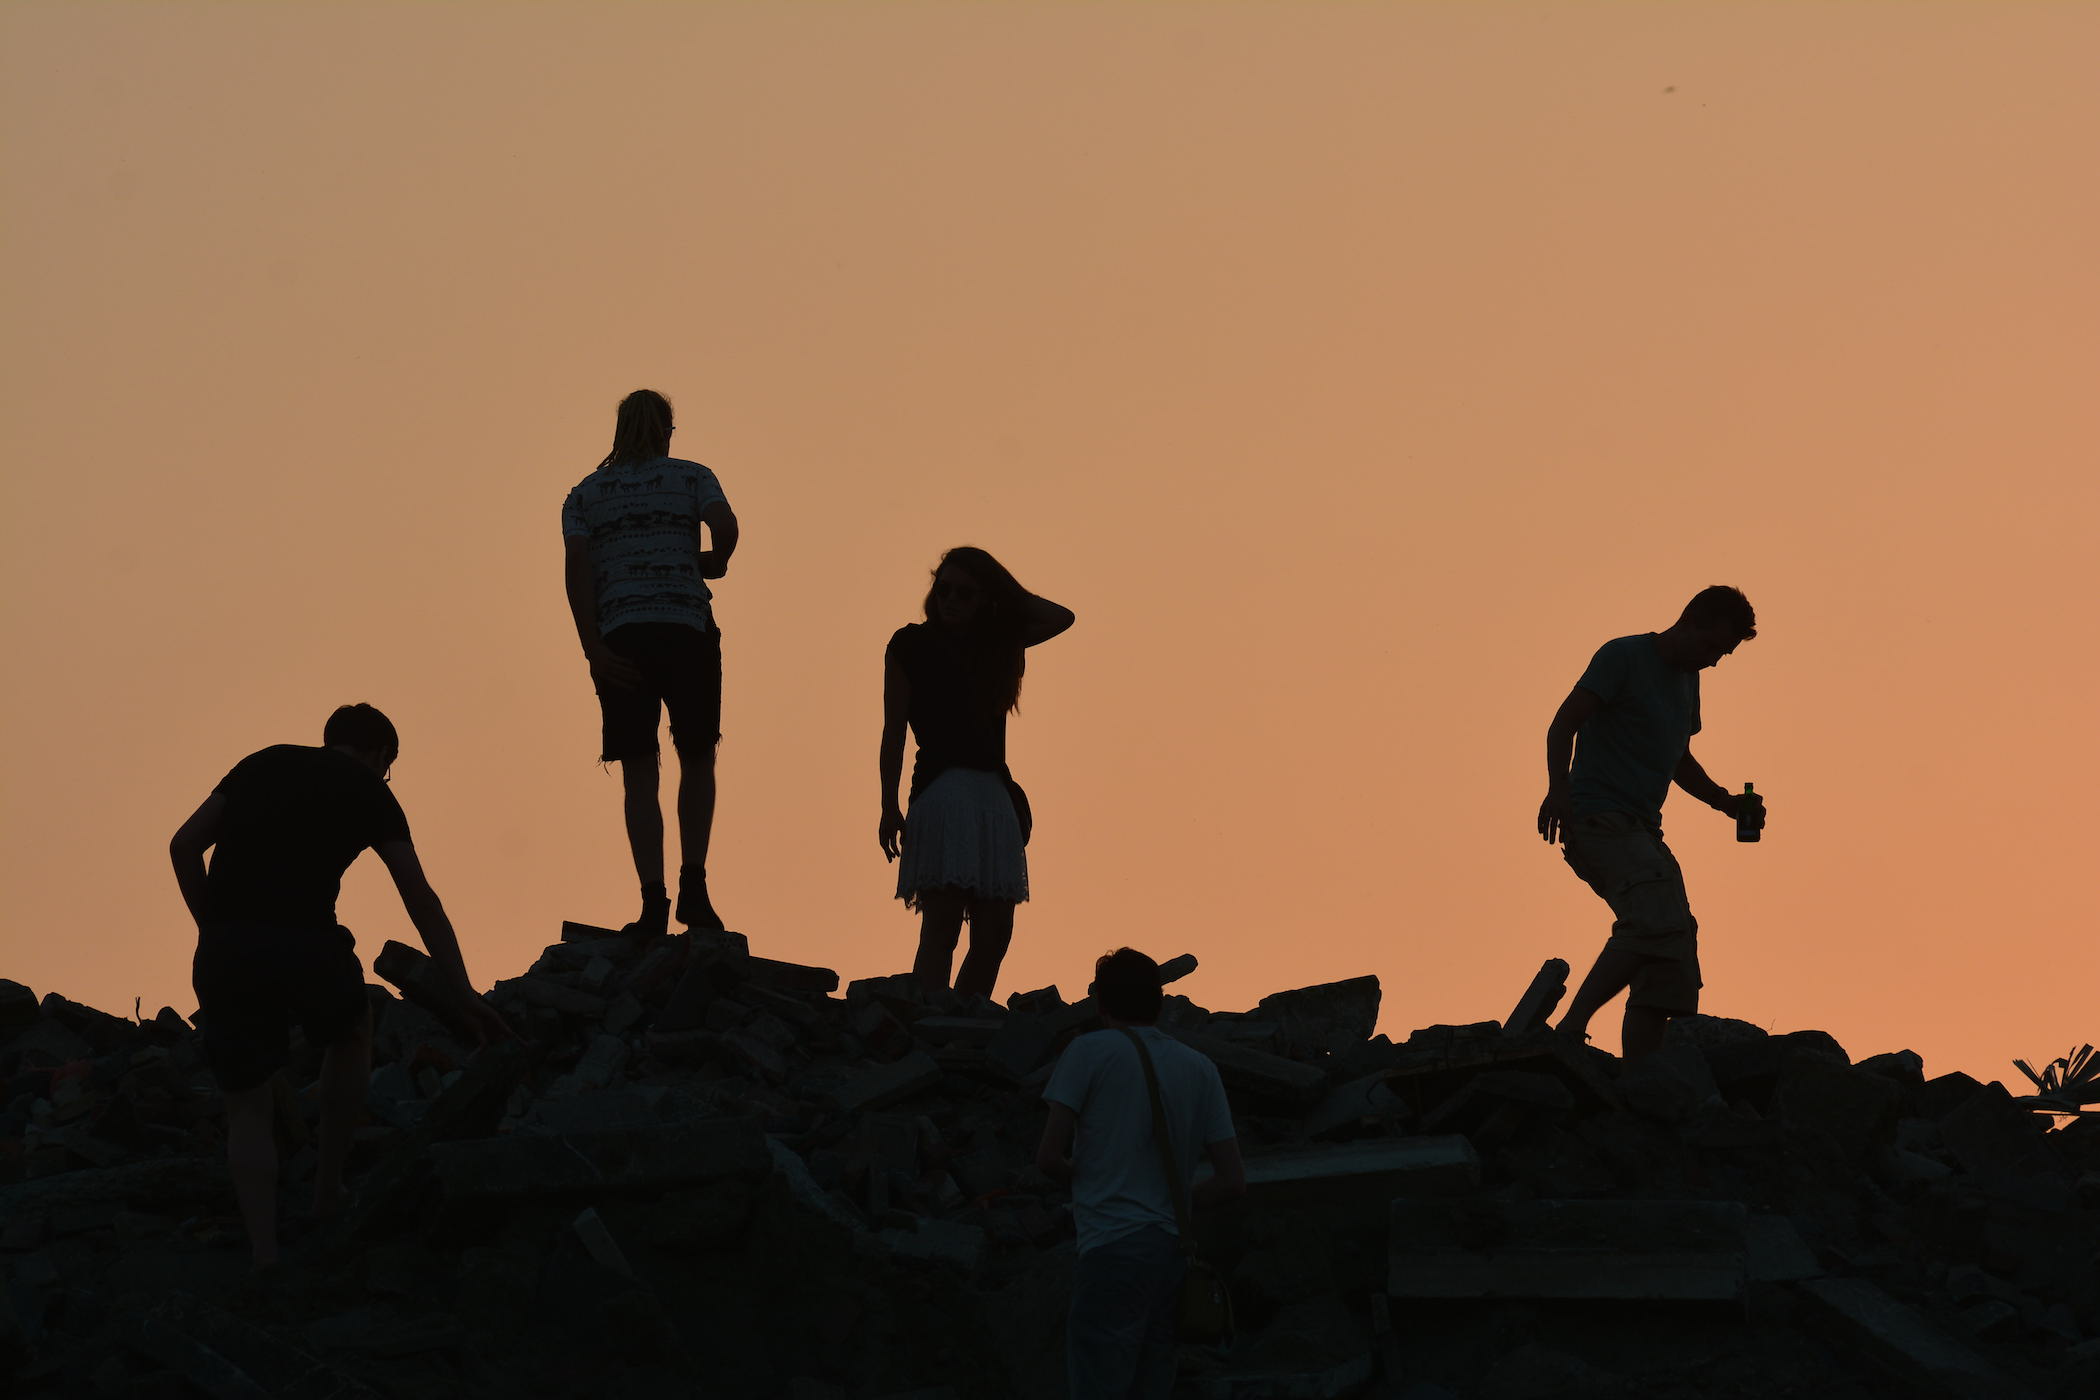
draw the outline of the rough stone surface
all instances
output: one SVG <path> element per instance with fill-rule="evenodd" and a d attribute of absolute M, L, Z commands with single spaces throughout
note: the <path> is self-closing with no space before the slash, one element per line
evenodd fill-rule
<path fill-rule="evenodd" d="M 477 1049 L 420 952 L 393 944 L 376 964 L 404 996 L 376 987 L 368 1118 L 355 1135 L 350 1210 L 319 1228 L 288 1219 L 289 1263 L 273 1281 L 250 1281 L 226 1178 L 222 1117 L 194 1028 L 172 1008 L 144 1023 L 0 984 L 0 1371 L 23 1400 L 175 1400 L 186 1395 L 553 1400 L 578 1395 L 708 1394 L 836 1400 L 1053 1400 L 1062 1395 L 1062 1328 L 1076 1246 L 1066 1190 L 1035 1168 L 1043 1083 L 1064 1045 L 1096 1025 L 1095 1007 L 1044 987 L 992 1005 L 925 988 L 907 974 L 852 983 L 728 932 L 638 938 L 576 923 L 489 996 L 518 1038 Z M 1635 1068 L 1555 1034 L 1474 1021 L 1374 1036 L 1371 980 L 1347 979 L 1216 1012 L 1177 992 L 1160 1021 L 1218 1063 L 1252 1183 L 1244 1201 L 1199 1212 L 1197 1242 L 1233 1283 L 1241 1329 L 1228 1346 L 1187 1354 L 1181 1395 L 1350 1395 L 1417 1400 L 1750 1400 L 2035 1392 L 2086 1400 L 2100 1374 L 2100 1121 L 2049 1126 L 1968 1075 L 1930 1075 L 1902 1051 L 1853 1064 L 1832 1039 L 1702 1015 L 1673 1022 L 1663 1055 Z M 295 1040 L 278 1100 L 287 1208 L 311 1191 L 318 1050 Z M 1734 1220 L 1719 1242 L 1671 1223 Z"/>

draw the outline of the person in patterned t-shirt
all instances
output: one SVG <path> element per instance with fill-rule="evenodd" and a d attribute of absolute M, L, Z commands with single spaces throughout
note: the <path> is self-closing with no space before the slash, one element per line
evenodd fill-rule
<path fill-rule="evenodd" d="M 659 721 L 666 711 L 681 767 L 677 807 L 681 861 L 677 919 L 692 928 L 724 928 L 708 897 L 706 866 L 716 799 L 715 748 L 720 738 L 722 666 L 720 633 L 712 613 L 708 580 L 723 578 L 739 537 L 738 523 L 712 470 L 669 455 L 672 407 L 661 394 L 644 388 L 628 395 L 619 405 L 613 449 L 601 464 L 569 492 L 562 511 L 567 597 L 601 708 L 601 761 L 621 764 L 626 830 L 641 891 L 642 913 L 624 929 L 635 934 L 667 932 L 672 907 L 665 880 L 663 816 L 659 798 Z"/>

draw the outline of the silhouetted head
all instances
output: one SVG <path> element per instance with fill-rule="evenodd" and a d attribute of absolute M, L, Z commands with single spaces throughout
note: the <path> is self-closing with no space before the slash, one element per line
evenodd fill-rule
<path fill-rule="evenodd" d="M 1688 670 L 1710 668 L 1756 634 L 1755 613 L 1745 595 L 1733 586 L 1715 585 L 1699 591 L 1687 604 L 1676 623 L 1666 635 L 1672 638 L 1673 659 Z"/>
<path fill-rule="evenodd" d="M 1163 1001 L 1163 988 L 1159 966 L 1150 956 L 1124 946 L 1098 958 L 1090 992 L 1102 1013 L 1119 1022 L 1136 1025 L 1151 1025 L 1157 1021 Z"/>
<path fill-rule="evenodd" d="M 655 460 L 668 455 L 673 426 L 672 407 L 662 394 L 650 389 L 638 389 L 625 397 L 618 406 L 613 448 L 600 466 Z"/>
<path fill-rule="evenodd" d="M 324 746 L 345 751 L 384 777 L 398 755 L 399 743 L 397 731 L 387 716 L 370 704 L 358 703 L 338 707 L 324 724 L 323 740 Z"/>
<path fill-rule="evenodd" d="M 1025 650 L 1017 640 L 1025 591 L 1011 573 L 986 551 L 968 545 L 947 550 L 934 570 L 932 584 L 923 606 L 926 619 L 990 653 L 995 663 L 1005 709 L 1016 709 L 1025 665 Z"/>

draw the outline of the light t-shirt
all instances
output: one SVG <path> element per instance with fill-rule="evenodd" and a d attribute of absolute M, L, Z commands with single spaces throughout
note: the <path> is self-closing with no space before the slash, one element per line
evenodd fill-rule
<path fill-rule="evenodd" d="M 703 631 L 712 629 L 711 591 L 700 575 L 700 518 L 703 511 L 726 498 L 712 470 L 698 463 L 662 456 L 652 460 L 601 467 L 570 490 L 562 508 L 562 535 L 587 539 L 597 592 L 598 627 L 601 635 L 630 622 L 682 623 Z"/>
<path fill-rule="evenodd" d="M 1079 1250 L 1084 1252 L 1151 1225 L 1178 1235 L 1174 1206 L 1155 1142 L 1149 1093 L 1136 1049 L 1122 1030 L 1102 1029 L 1079 1036 L 1063 1052 L 1042 1094 L 1045 1101 L 1065 1105 L 1077 1114 L 1072 1195 Z M 1154 1062 L 1176 1161 L 1190 1185 L 1207 1147 L 1237 1136 L 1217 1069 L 1208 1058 L 1153 1027 L 1136 1028 Z"/>

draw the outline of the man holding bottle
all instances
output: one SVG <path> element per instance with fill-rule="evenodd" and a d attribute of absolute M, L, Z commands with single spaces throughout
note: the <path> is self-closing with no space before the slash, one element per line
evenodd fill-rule
<path fill-rule="evenodd" d="M 1690 751 L 1690 738 L 1700 730 L 1699 675 L 1756 635 L 1754 610 L 1739 589 L 1718 585 L 1698 592 L 1668 630 L 1616 638 L 1600 648 L 1553 718 L 1547 736 L 1549 791 L 1539 810 L 1537 829 L 1546 842 L 1562 841 L 1567 864 L 1609 905 L 1614 915 L 1611 937 L 1569 1003 L 1558 1029 L 1582 1037 L 1594 1012 L 1622 990 L 1629 992 L 1622 1030 L 1622 1054 L 1632 1061 L 1660 1049 L 1669 1019 L 1697 1012 L 1701 982 L 1693 917 L 1678 862 L 1662 839 L 1661 806 L 1672 783 L 1737 822 L 1739 839 L 1755 840 L 1765 822 L 1762 800 L 1749 792 L 1733 794 L 1710 778 Z"/>

